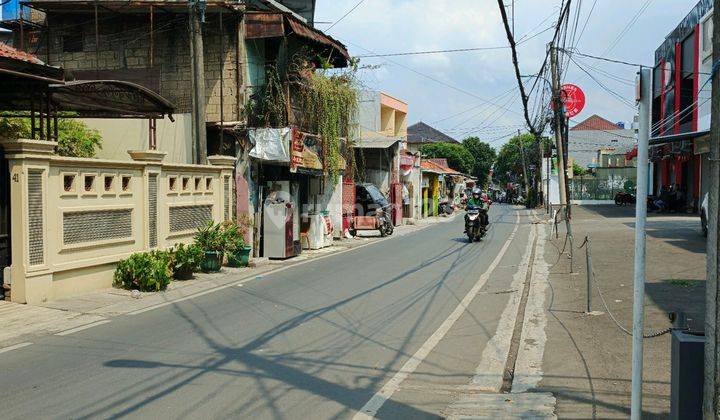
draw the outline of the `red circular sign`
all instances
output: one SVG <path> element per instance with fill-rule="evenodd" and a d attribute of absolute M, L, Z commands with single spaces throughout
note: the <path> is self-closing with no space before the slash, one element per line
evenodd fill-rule
<path fill-rule="evenodd" d="M 585 105 L 585 94 L 579 87 L 573 84 L 564 84 L 561 88 L 560 98 L 564 105 L 566 117 L 571 118 L 579 114 L 583 109 Z"/>

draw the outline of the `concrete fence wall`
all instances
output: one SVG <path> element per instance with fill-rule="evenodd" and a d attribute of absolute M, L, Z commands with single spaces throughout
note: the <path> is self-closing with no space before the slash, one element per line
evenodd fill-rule
<path fill-rule="evenodd" d="M 231 219 L 233 202 L 233 157 L 209 157 L 210 165 L 192 165 L 161 162 L 165 153 L 153 151 L 129 152 L 134 160 L 124 161 L 59 157 L 53 154 L 54 143 L 34 140 L 0 141 L 9 160 L 11 183 L 11 234 L 12 260 L 9 273 L 13 301 L 25 303 L 39 303 L 111 286 L 114 269 L 117 262 L 135 252 L 167 248 L 177 243 L 191 241 L 197 228 L 210 220 L 219 221 Z"/>

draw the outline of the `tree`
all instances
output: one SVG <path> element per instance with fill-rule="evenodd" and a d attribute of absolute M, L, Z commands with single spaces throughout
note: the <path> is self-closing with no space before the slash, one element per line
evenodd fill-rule
<path fill-rule="evenodd" d="M 496 151 L 487 143 L 482 141 L 477 137 L 467 137 L 462 143 L 464 147 L 472 155 L 474 160 L 471 172 L 472 175 L 477 178 L 478 182 L 483 188 L 486 186 L 488 179 L 488 175 L 496 159 Z"/>
<path fill-rule="evenodd" d="M 588 171 L 576 162 L 573 162 L 572 170 L 573 172 L 573 176 L 581 176 L 586 174 L 587 172 Z"/>
<path fill-rule="evenodd" d="M 535 171 L 539 171 L 541 164 L 538 151 L 538 144 L 532 134 L 527 133 L 513 137 L 501 147 L 497 157 L 494 172 L 499 180 L 503 182 L 525 182 L 523 175 L 522 164 L 523 164 L 520 145 L 522 143 L 528 167 L 528 176 L 530 176 L 531 168 L 534 167 Z M 544 145 L 544 150 L 550 150 L 551 144 L 550 140 L 546 138 L 542 138 Z"/>
<path fill-rule="evenodd" d="M 95 156 L 97 149 L 102 149 L 102 138 L 98 131 L 94 129 L 90 129 L 85 123 L 80 120 L 69 118 L 58 118 L 58 136 L 57 153 L 62 156 L 73 157 L 82 157 L 87 158 Z M 5 117 L 0 117 L 0 137 L 12 139 L 31 137 L 31 124 L 29 118 Z"/>
<path fill-rule="evenodd" d="M 420 150 L 423 156 L 426 156 L 432 158 L 447 158 L 448 166 L 455 170 L 466 174 L 472 172 L 474 161 L 473 155 L 461 144 L 455 143 L 432 143 L 421 146 Z"/>

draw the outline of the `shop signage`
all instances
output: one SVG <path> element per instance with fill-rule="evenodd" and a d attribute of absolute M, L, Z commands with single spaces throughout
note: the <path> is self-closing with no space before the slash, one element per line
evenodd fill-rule
<path fill-rule="evenodd" d="M 584 92 L 577 86 L 573 84 L 565 84 L 561 86 L 560 99 L 565 107 L 565 116 L 568 118 L 572 118 L 578 115 L 583 110 L 586 101 Z M 553 107 L 553 102 L 551 102 L 551 107 Z"/>
<path fill-rule="evenodd" d="M 300 166 L 310 169 L 323 170 L 322 153 L 322 144 L 319 137 L 303 133 L 302 135 L 303 142 L 302 162 Z"/>
<path fill-rule="evenodd" d="M 411 155 L 401 154 L 400 157 L 400 169 L 403 171 L 410 171 L 413 167 L 415 163 L 415 157 Z"/>
<path fill-rule="evenodd" d="M 298 166 L 302 166 L 304 146 L 303 138 L 303 134 L 297 128 L 293 128 L 292 130 L 290 150 L 291 150 L 290 171 L 292 173 L 296 173 Z"/>

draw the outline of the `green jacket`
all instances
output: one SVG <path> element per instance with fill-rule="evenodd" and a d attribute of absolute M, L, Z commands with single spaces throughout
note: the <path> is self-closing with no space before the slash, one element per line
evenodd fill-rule
<path fill-rule="evenodd" d="M 487 202 L 481 198 L 477 199 L 471 197 L 467 202 L 467 206 L 474 206 L 478 207 L 482 209 L 487 209 Z"/>

